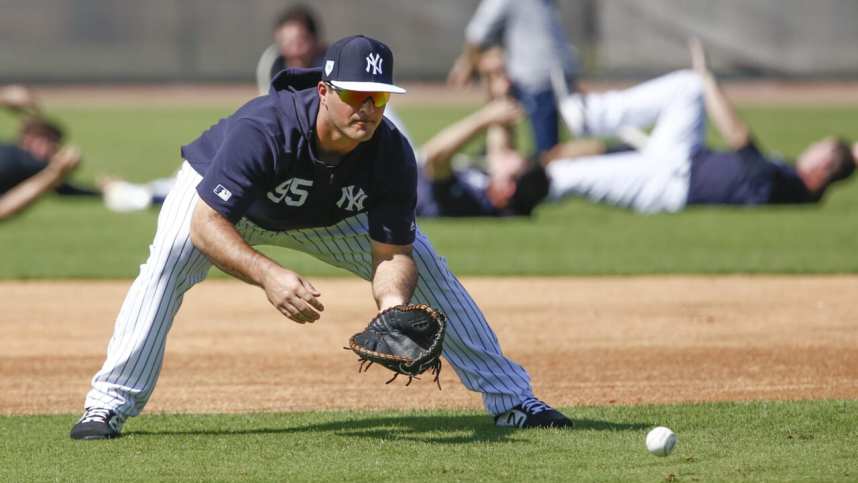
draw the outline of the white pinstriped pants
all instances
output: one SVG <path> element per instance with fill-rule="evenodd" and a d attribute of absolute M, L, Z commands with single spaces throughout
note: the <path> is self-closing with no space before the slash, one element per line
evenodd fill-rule
<path fill-rule="evenodd" d="M 113 409 L 126 416 L 134 416 L 140 413 L 152 394 L 162 367 L 166 338 L 186 291 L 205 278 L 211 265 L 207 257 L 191 244 L 189 231 L 191 215 L 198 198 L 195 187 L 202 178 L 188 163 L 184 163 L 174 188 L 166 199 L 158 219 L 158 227 L 149 257 L 131 287 L 119 312 L 104 365 L 92 380 L 92 387 L 86 398 L 85 406 Z M 445 260 L 436 254 L 428 239 L 418 230 L 412 254 L 418 269 L 418 282 L 412 302 L 429 304 L 445 312 L 450 319 L 443 354 L 468 389 L 482 393 L 486 410 L 494 415 L 504 412 L 532 394 L 530 378 L 523 368 L 503 355 L 496 338 L 480 310 L 456 277 L 448 270 Z M 244 219 L 235 226 L 250 245 L 276 245 L 302 251 L 332 265 L 346 269 L 366 280 L 371 279 L 371 248 L 366 215 L 360 214 L 329 227 L 275 232 L 265 230 Z"/>

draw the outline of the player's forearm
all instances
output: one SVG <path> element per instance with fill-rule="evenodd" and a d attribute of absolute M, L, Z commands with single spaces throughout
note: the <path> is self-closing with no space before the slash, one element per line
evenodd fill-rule
<path fill-rule="evenodd" d="M 488 126 L 480 111 L 478 111 L 445 128 L 423 145 L 422 150 L 425 161 L 425 168 L 428 176 L 432 178 L 442 178 L 449 174 L 451 167 L 451 159 L 459 150 L 479 133 Z"/>
<path fill-rule="evenodd" d="M 726 97 L 711 72 L 708 71 L 700 76 L 703 81 L 705 102 L 708 113 L 720 134 L 730 148 L 738 149 L 748 144 L 750 137 L 750 131 L 746 123 L 740 119 L 733 105 Z"/>
<path fill-rule="evenodd" d="M 410 253 L 389 253 L 381 255 L 373 251 L 374 269 L 372 283 L 373 296 L 380 311 L 398 305 L 409 303 L 417 283 L 417 272 L 416 265 Z"/>
<path fill-rule="evenodd" d="M 212 209 L 204 202 L 200 200 L 195 208 L 191 223 L 191 239 L 193 244 L 210 259 L 212 263 L 222 270 L 246 282 L 260 287 L 264 286 L 264 277 L 276 263 L 250 246 L 227 219 Z"/>
<path fill-rule="evenodd" d="M 514 130 L 512 126 L 500 124 L 492 124 L 486 130 L 486 145 L 487 155 L 489 156 L 515 149 Z"/>
<path fill-rule="evenodd" d="M 4 220 L 13 216 L 21 211 L 33 203 L 45 193 L 49 191 L 61 183 L 65 176 L 65 172 L 50 165 L 35 175 L 27 179 L 20 183 L 0 197 L 0 220 Z"/>
<path fill-rule="evenodd" d="M 604 142 L 598 139 L 579 139 L 557 145 L 542 155 L 541 161 L 546 165 L 558 159 L 572 159 L 587 156 L 596 156 L 606 153 L 607 147 Z"/>

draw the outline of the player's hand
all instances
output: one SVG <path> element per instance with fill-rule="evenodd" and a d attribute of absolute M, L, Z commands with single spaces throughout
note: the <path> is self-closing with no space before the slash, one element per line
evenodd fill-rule
<path fill-rule="evenodd" d="M 465 56 L 460 56 L 454 63 L 447 77 L 447 84 L 450 86 L 460 88 L 466 87 L 470 82 L 474 72 L 474 64 Z"/>
<path fill-rule="evenodd" d="M 263 288 L 271 304 L 280 311 L 283 315 L 297 323 L 312 323 L 320 318 L 319 312 L 324 310 L 323 304 L 317 300 L 321 294 L 313 285 L 294 272 L 281 268 L 269 271 L 263 283 Z"/>
<path fill-rule="evenodd" d="M 502 98 L 491 101 L 482 108 L 482 115 L 486 124 L 500 124 L 507 125 L 512 124 L 520 120 L 524 115 L 523 110 L 518 102 L 510 98 Z"/>
<path fill-rule="evenodd" d="M 688 39 L 688 45 L 691 58 L 692 69 L 699 74 L 704 75 L 708 73 L 708 69 L 705 51 L 701 40 L 695 36 Z"/>
<path fill-rule="evenodd" d="M 20 85 L 10 85 L 0 89 L 0 105 L 4 106 L 15 111 L 25 111 L 38 112 L 38 107 L 35 97 L 31 90 L 24 86 Z"/>
<path fill-rule="evenodd" d="M 65 146 L 56 153 L 51 159 L 47 168 L 56 171 L 62 177 L 67 176 L 79 166 L 81 158 L 80 151 L 76 146 Z"/>

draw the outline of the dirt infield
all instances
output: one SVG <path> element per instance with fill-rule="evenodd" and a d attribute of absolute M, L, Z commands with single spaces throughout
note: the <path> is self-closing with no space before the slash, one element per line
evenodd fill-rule
<path fill-rule="evenodd" d="M 537 393 L 555 405 L 656 403 L 716 400 L 858 398 L 858 309 L 855 304 L 857 276 L 813 277 L 730 277 L 691 277 L 468 279 L 463 281 L 490 318 L 507 353 L 531 371 Z M 315 281 L 329 310 L 315 326 L 299 326 L 277 316 L 259 289 L 231 281 L 208 281 L 189 292 L 168 342 L 165 367 L 147 411 L 218 412 L 368 408 L 478 408 L 479 397 L 464 390 L 449 367 L 444 368 L 440 393 L 428 379 L 404 387 L 399 382 L 384 386 L 388 374 L 376 367 L 359 376 L 356 359 L 341 347 L 373 312 L 368 285 L 358 280 L 320 279 Z M 100 366 L 115 316 L 129 281 L 74 282 L 0 282 L 1 297 L 0 414 L 59 413 L 79 411 L 91 376 Z"/>

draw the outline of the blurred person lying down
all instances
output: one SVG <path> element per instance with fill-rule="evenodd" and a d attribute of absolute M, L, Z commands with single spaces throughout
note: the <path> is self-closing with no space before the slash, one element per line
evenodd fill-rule
<path fill-rule="evenodd" d="M 574 156 L 558 147 L 546 155 L 545 173 L 550 182 L 548 199 L 557 200 L 572 196 L 631 209 L 643 213 L 676 212 L 693 205 L 736 205 L 799 204 L 818 203 L 832 184 L 850 177 L 855 169 L 856 146 L 832 135 L 810 144 L 796 159 L 794 166 L 762 154 L 748 126 L 740 119 L 707 66 L 704 51 L 699 41 L 691 40 L 690 45 L 693 69 L 674 72 L 625 90 L 593 94 L 576 93 L 560 98 L 559 108 L 570 131 L 577 136 L 609 136 L 642 128 L 652 127 L 650 135 L 639 135 L 635 142 L 636 148 L 624 152 L 604 154 L 596 150 L 588 155 Z M 728 150 L 718 151 L 705 146 L 707 113 L 727 144 Z"/>

